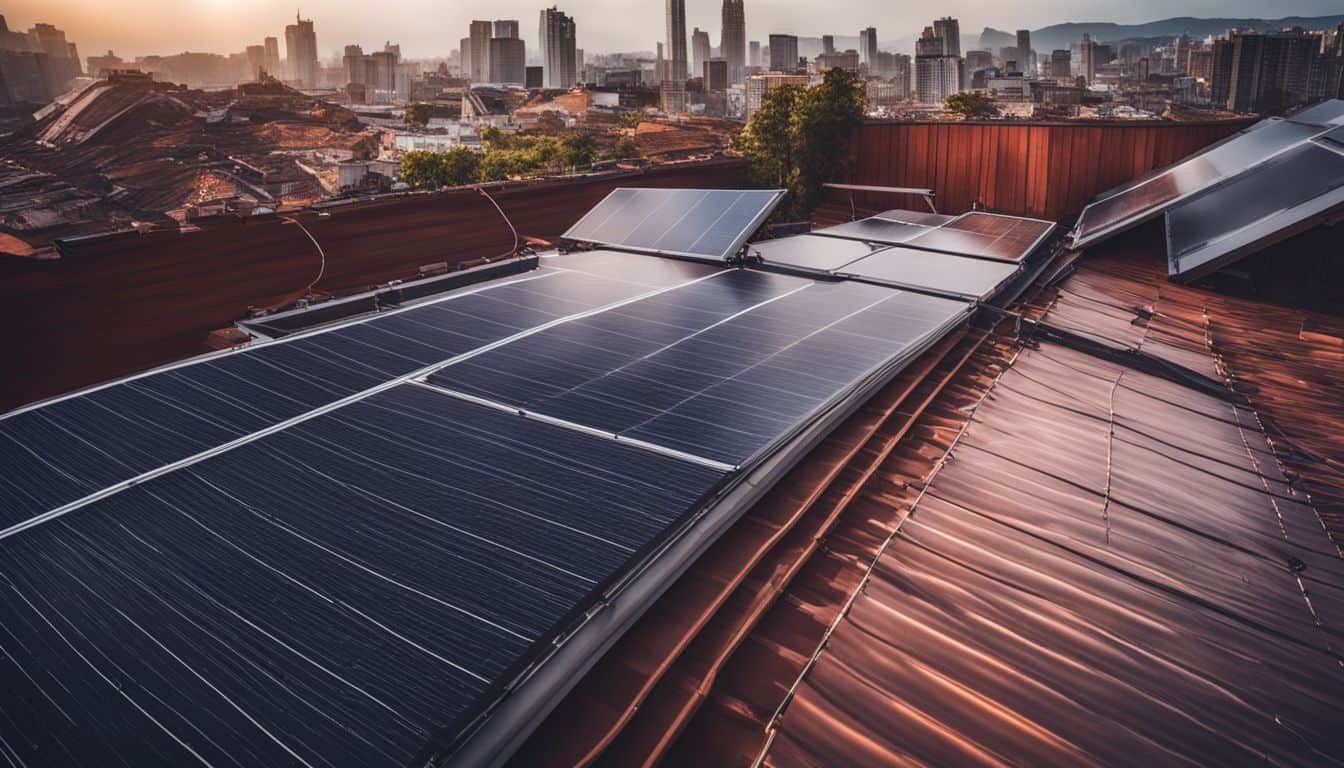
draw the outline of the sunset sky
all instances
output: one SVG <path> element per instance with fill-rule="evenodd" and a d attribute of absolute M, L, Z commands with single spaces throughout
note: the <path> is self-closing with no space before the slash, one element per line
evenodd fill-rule
<path fill-rule="evenodd" d="M 1155 0 L 1135 0 L 1121 4 L 1091 0 L 1041 0 L 1031 3 L 1006 3 L 999 0 L 956 0 L 934 3 L 894 2 L 890 0 L 747 0 L 748 37 L 763 40 L 770 31 L 816 36 L 825 33 L 856 35 L 861 26 L 876 25 L 881 42 L 910 40 L 936 15 L 953 15 L 961 20 L 963 35 L 974 36 L 986 25 L 1008 30 L 1069 21 L 1139 22 L 1174 16 L 1256 16 L 1317 15 L 1341 12 L 1340 0 L 1301 0 L 1275 4 L 1262 0 L 1184 0 L 1176 4 Z M 84 57 L 111 48 L 123 56 L 188 51 L 237 52 L 269 35 L 283 38 L 283 26 L 294 18 L 294 8 L 257 0 L 12 0 L 2 9 L 11 29 L 26 29 L 39 20 L 64 28 Z M 300 7 L 305 17 L 314 18 L 322 57 L 334 55 L 347 43 L 379 47 L 386 39 L 401 44 L 404 56 L 422 58 L 445 55 L 466 35 L 469 19 L 520 18 L 524 39 L 535 40 L 539 0 L 396 0 L 382 4 L 353 0 L 309 0 Z M 649 49 L 663 36 L 663 0 L 554 0 L 577 20 L 580 47 L 594 52 Z M 688 27 L 708 28 L 717 43 L 720 0 L 687 0 Z"/>

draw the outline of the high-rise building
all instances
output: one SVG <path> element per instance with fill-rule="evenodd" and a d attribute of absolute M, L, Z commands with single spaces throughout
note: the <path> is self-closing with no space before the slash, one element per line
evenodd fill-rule
<path fill-rule="evenodd" d="M 793 73 L 798 69 L 798 39 L 795 35 L 775 34 L 769 34 L 770 58 L 769 68 L 772 72 Z"/>
<path fill-rule="evenodd" d="M 1090 33 L 1084 33 L 1080 46 L 1080 75 L 1085 78 L 1086 84 L 1091 85 L 1096 79 L 1097 56 L 1096 43 L 1090 39 Z"/>
<path fill-rule="evenodd" d="M 312 20 L 303 20 L 296 12 L 296 24 L 285 26 L 286 52 L 290 78 L 302 88 L 315 88 L 318 84 L 318 56 L 314 24 Z"/>
<path fill-rule="evenodd" d="M 366 76 L 365 57 L 361 46 L 357 45 L 345 45 L 342 60 L 344 84 L 366 84 Z"/>
<path fill-rule="evenodd" d="M 964 62 L 965 69 L 968 73 L 990 68 L 994 66 L 994 56 L 989 50 L 970 50 L 965 53 Z"/>
<path fill-rule="evenodd" d="M 489 42 L 488 62 L 490 67 L 487 79 L 490 83 L 523 85 L 526 78 L 526 51 L 524 41 L 515 37 L 494 37 Z"/>
<path fill-rule="evenodd" d="M 746 83 L 745 94 L 746 117 L 748 121 L 761 107 L 765 94 L 777 88 L 787 85 L 795 85 L 806 87 L 809 83 L 809 77 L 804 74 L 788 74 L 776 72 L 748 76 Z"/>
<path fill-rule="evenodd" d="M 493 23 L 493 38 L 520 39 L 520 25 L 518 20 L 495 20 Z"/>
<path fill-rule="evenodd" d="M 891 81 L 897 85 L 895 96 L 902 101 L 911 99 L 912 65 L 912 58 L 908 54 L 894 54 L 893 67 L 891 73 Z"/>
<path fill-rule="evenodd" d="M 539 28 L 540 54 L 542 60 L 544 88 L 570 88 L 577 82 L 577 74 L 575 70 L 576 56 L 576 25 L 573 19 L 553 6 L 541 11 Z"/>
<path fill-rule="evenodd" d="M 834 35 L 823 35 L 821 39 L 822 43 L 822 54 L 830 54 L 835 53 L 834 39 Z"/>
<path fill-rule="evenodd" d="M 1233 111 L 1277 114 L 1308 102 L 1322 90 L 1322 84 L 1313 84 L 1311 75 L 1320 73 L 1320 37 L 1298 30 L 1266 34 L 1240 32 L 1231 36 L 1233 48 L 1227 108 Z"/>
<path fill-rule="evenodd" d="M 716 93 L 727 91 L 729 83 L 728 78 L 729 69 L 727 61 L 722 58 L 712 58 L 706 60 L 703 65 L 702 74 L 705 92 Z"/>
<path fill-rule="evenodd" d="M 1031 65 L 1032 55 L 1032 50 L 1030 38 L 1030 31 L 1025 29 L 1016 30 L 1017 50 L 1017 61 L 1024 72 L 1031 74 L 1035 74 L 1034 69 Z"/>
<path fill-rule="evenodd" d="M 820 53 L 816 59 L 816 69 L 818 73 L 823 73 L 831 69 L 842 69 L 855 73 L 860 71 L 859 55 L 857 51 L 851 49 L 843 52 Z"/>
<path fill-rule="evenodd" d="M 708 32 L 700 30 L 697 26 L 693 31 L 691 37 L 691 50 L 692 72 L 694 76 L 703 76 L 704 65 L 711 57 L 711 46 Z"/>
<path fill-rule="evenodd" d="M 721 15 L 722 27 L 719 54 L 728 64 L 730 85 L 744 84 L 747 61 L 747 47 L 744 0 L 723 0 Z M 758 62 L 752 66 L 760 66 Z"/>
<path fill-rule="evenodd" d="M 688 77 L 688 67 L 685 0 L 665 0 L 666 14 L 666 33 L 667 45 L 666 52 L 670 62 L 668 78 L 684 83 Z"/>
<path fill-rule="evenodd" d="M 943 41 L 943 56 L 961 57 L 961 50 L 959 28 L 959 21 L 951 17 L 944 17 L 934 21 L 933 26 L 934 35 Z"/>
<path fill-rule="evenodd" d="M 876 54 L 878 49 L 877 38 L 877 32 L 875 27 L 869 27 L 860 31 L 859 38 L 859 45 L 860 63 L 871 68 L 875 65 Z"/>
<path fill-rule="evenodd" d="M 1212 55 L 1209 91 L 1211 104 L 1221 107 L 1226 107 L 1231 86 L 1232 66 L 1234 47 L 1233 43 L 1230 39 L 1220 38 L 1214 40 L 1210 46 Z"/>
<path fill-rule="evenodd" d="M 265 68 L 267 73 L 273 77 L 280 78 L 282 74 L 281 71 L 281 61 L 279 51 L 278 37 L 265 37 L 263 43 L 265 54 Z"/>
<path fill-rule="evenodd" d="M 459 74 L 465 78 L 470 79 L 471 54 L 471 37 L 465 37 L 460 40 L 459 51 Z"/>
<path fill-rule="evenodd" d="M 463 63 L 467 76 L 472 82 L 486 82 L 489 78 L 489 42 L 492 36 L 494 26 L 491 21 L 473 20 L 469 27 L 470 49 L 470 60 Z"/>
<path fill-rule="evenodd" d="M 925 27 L 922 36 L 916 42 L 915 73 L 915 95 L 917 101 L 927 104 L 941 104 L 948 96 L 961 90 L 962 74 L 962 63 L 960 57 L 946 54 L 946 40 L 935 33 L 933 27 Z"/>
<path fill-rule="evenodd" d="M 265 49 L 263 45 L 250 45 L 245 48 L 245 54 L 248 66 L 249 74 L 254 80 L 259 79 L 261 74 L 265 69 Z"/>
<path fill-rule="evenodd" d="M 761 53 L 761 45 L 759 41 L 750 41 L 749 48 L 749 65 L 752 67 L 760 67 L 764 66 Z"/>
<path fill-rule="evenodd" d="M 1050 61 L 1048 76 L 1056 80 L 1069 80 L 1072 76 L 1072 71 L 1071 52 L 1067 49 L 1057 49 L 1052 51 Z"/>

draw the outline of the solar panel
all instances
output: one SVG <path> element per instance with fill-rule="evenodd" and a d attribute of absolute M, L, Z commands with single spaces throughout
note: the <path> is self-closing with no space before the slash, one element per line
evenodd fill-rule
<path fill-rule="evenodd" d="M 1308 142 L 1277 157 L 1209 191 L 1170 209 L 1167 214 L 1169 273 L 1185 280 L 1194 279 L 1285 236 L 1295 233 L 1302 224 L 1344 204 L 1344 155 Z"/>
<path fill-rule="evenodd" d="M 683 262 L 672 270 L 661 265 L 672 261 L 630 254 L 596 254 L 579 263 L 564 257 L 535 273 L 305 335 L 298 335 L 140 376 L 0 417 L 0 525 L 0 530 L 139 475 L 285 421 L 431 365 L 557 319 L 690 279 L 690 274 L 712 274 L 712 268 Z M 640 275 L 636 280 L 615 277 L 617 261 Z M 582 271 L 583 264 L 607 274 Z"/>
<path fill-rule="evenodd" d="M 966 315 L 968 304 L 853 282 L 817 283 L 783 275 L 737 270 L 612 311 L 550 329 L 438 371 L 429 378 L 437 386 L 729 465 L 741 465 L 782 439 L 819 408 L 865 376 L 914 352 Z"/>
<path fill-rule="evenodd" d="M 412 385 L 402 385 L 86 507 L 75 517 L 4 540 L 0 568 L 0 633 L 12 655 L 0 668 L 0 734 L 20 765 L 410 765 L 434 733 L 456 734 L 529 664 L 544 655 L 615 580 L 678 526 L 724 478 L 720 471 L 469 403 Z"/>
<path fill-rule="evenodd" d="M 931 212 L 902 209 L 893 209 L 876 214 L 873 218 L 877 218 L 904 223 L 932 227 L 939 226 L 953 220 L 957 216 Z"/>
<path fill-rule="evenodd" d="M 1344 125 L 1344 100 L 1338 99 L 1324 101 L 1301 110 L 1290 116 L 1291 120 L 1302 122 L 1324 124 Z"/>
<path fill-rule="evenodd" d="M 1079 248 L 1158 215 L 1169 205 L 1189 195 L 1213 185 L 1322 132 L 1322 126 L 1304 123 L 1296 115 L 1294 120 L 1267 119 L 1174 165 L 1132 181 L 1098 196 L 1081 214 L 1073 234 L 1073 247 Z"/>
<path fill-rule="evenodd" d="M 758 229 L 781 199 L 783 192 L 778 190 L 697 190 L 642 188 L 618 188 L 611 193 L 564 234 L 565 239 L 632 249 L 637 251 L 722 261 L 736 253 L 754 231 Z"/>
<path fill-rule="evenodd" d="M 879 217 L 871 217 L 824 228 L 813 231 L 817 235 L 851 239 L 875 243 L 892 244 L 904 243 L 929 230 L 929 226 L 892 220 Z"/>
<path fill-rule="evenodd" d="M 1019 271 L 1013 264 L 963 257 L 896 246 L 878 252 L 843 267 L 837 271 L 838 275 L 877 282 L 888 285 L 973 300 L 985 299 L 998 290 Z"/>
<path fill-rule="evenodd" d="M 1053 231 L 1055 224 L 1049 221 L 981 212 L 970 212 L 956 217 L 953 221 L 922 233 L 908 241 L 908 246 L 986 259 L 1017 263 L 1024 259 Z"/>
<path fill-rule="evenodd" d="M 804 270 L 828 273 L 874 252 L 879 246 L 874 246 L 865 241 L 822 237 L 811 235 L 800 235 L 753 243 L 749 247 L 749 253 L 759 256 L 763 264 L 784 266 Z"/>
<path fill-rule="evenodd" d="M 1334 148 L 1337 152 L 1340 148 L 1344 148 L 1344 124 L 1319 136 L 1314 140 L 1318 143 L 1325 143 L 1326 148 Z"/>

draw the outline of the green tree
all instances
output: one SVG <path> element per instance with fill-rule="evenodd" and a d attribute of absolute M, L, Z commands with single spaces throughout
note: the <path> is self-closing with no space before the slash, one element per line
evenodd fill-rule
<path fill-rule="evenodd" d="M 400 173 L 401 180 L 415 188 L 434 189 L 445 186 L 459 186 L 472 183 L 476 180 L 481 159 L 478 154 L 464 147 L 456 147 L 445 152 L 422 150 L 408 152 L 402 157 Z"/>
<path fill-rule="evenodd" d="M 949 112 L 962 115 L 967 118 L 982 118 L 998 116 L 998 109 L 990 96 L 974 92 L 963 92 L 949 95 L 944 102 L 944 109 Z"/>
<path fill-rule="evenodd" d="M 430 106 L 426 104 L 411 104 L 406 107 L 404 113 L 404 120 L 407 125 L 414 125 L 423 126 L 427 125 L 431 116 L 430 111 Z"/>
<path fill-rule="evenodd" d="M 609 157 L 616 159 L 632 159 L 640 157 L 641 154 L 635 141 L 631 137 L 625 136 L 617 141 L 609 153 Z"/>
<path fill-rule="evenodd" d="M 782 86 L 766 93 L 760 108 L 734 140 L 734 147 L 748 159 L 748 176 L 753 183 L 786 189 L 790 194 L 782 214 L 794 217 L 806 215 L 819 199 L 823 184 L 841 176 L 848 167 L 853 134 L 866 113 L 866 89 L 856 74 L 833 68 L 827 72 L 822 83 L 814 87 Z"/>

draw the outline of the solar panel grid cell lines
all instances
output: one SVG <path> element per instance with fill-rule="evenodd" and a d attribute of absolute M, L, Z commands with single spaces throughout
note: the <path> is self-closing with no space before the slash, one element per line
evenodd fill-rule
<path fill-rule="evenodd" d="M 929 227 L 924 225 L 891 220 L 879 217 L 871 217 L 816 230 L 815 234 L 824 236 L 853 239 L 872 242 L 893 244 L 906 242 L 925 232 L 930 231 Z"/>
<path fill-rule="evenodd" d="M 429 381 L 441 387 L 731 465 L 741 464 L 793 429 L 826 401 L 966 312 L 966 304 L 853 283 L 820 284 L 786 276 L 739 270 L 656 297 L 666 305 L 645 301 L 540 333 L 435 373 Z"/>
<path fill-rule="evenodd" d="M 649 285 L 592 274 L 549 269 L 540 274 L 308 335 L 298 336 L 142 376 L 0 419 L 0 460 L 7 469 L 0 476 L 0 528 L 4 528 L 139 475 L 301 415 L 425 367 L 553 320 L 648 292 Z M 657 280 L 664 286 L 685 282 L 685 275 L 666 273 Z M 657 261 L 627 253 L 627 261 Z"/>
<path fill-rule="evenodd" d="M 837 273 L 845 276 L 876 281 L 891 285 L 973 299 L 982 299 L 993 293 L 1017 273 L 1018 268 L 1012 264 L 898 247 L 893 247 L 878 252 L 868 257 L 845 266 Z"/>
<path fill-rule="evenodd" d="M 771 190 L 690 190 L 621 188 L 614 191 L 565 233 L 567 239 L 625 247 L 637 250 L 690 256 L 720 261 L 733 254 L 770 211 L 779 199 L 781 193 Z"/>
<path fill-rule="evenodd" d="M 751 253 L 759 255 L 765 265 L 780 265 L 798 269 L 828 273 L 872 253 L 879 248 L 864 241 L 812 235 L 800 235 L 752 243 Z"/>
<path fill-rule="evenodd" d="M 74 515 L 5 541 L 0 567 L 0 640 L 8 663 L 0 664 L 0 740 L 27 764 L 148 765 L 407 764 L 440 728 L 451 733 L 615 575 L 699 503 L 723 475 L 703 467 L 402 385 L 88 506 Z"/>
<path fill-rule="evenodd" d="M 1019 262 L 1030 254 L 1034 246 L 1053 229 L 1054 224 L 1047 221 L 971 211 L 942 226 L 929 230 L 910 240 L 910 246 L 1009 262 Z"/>

